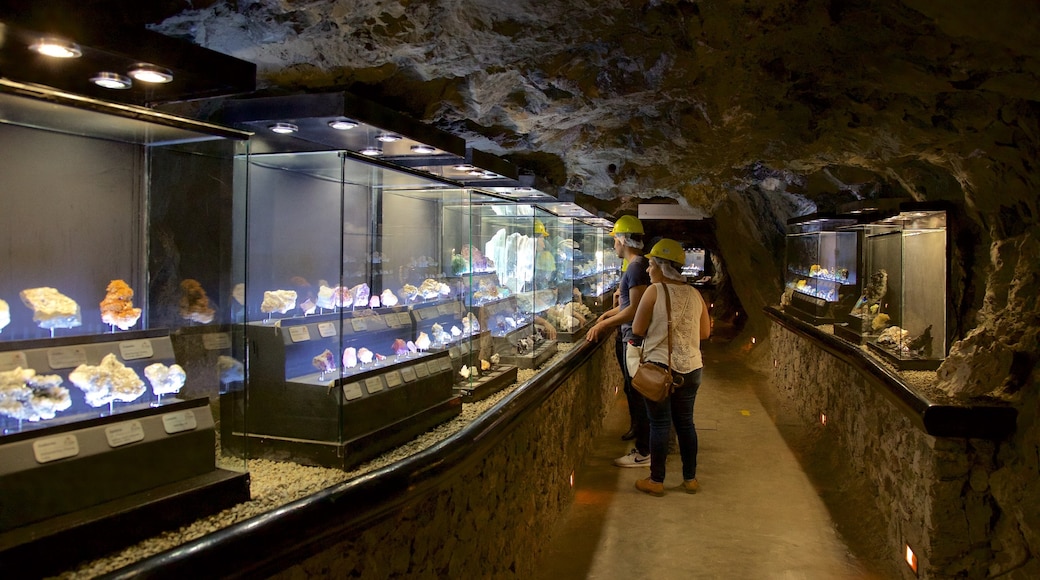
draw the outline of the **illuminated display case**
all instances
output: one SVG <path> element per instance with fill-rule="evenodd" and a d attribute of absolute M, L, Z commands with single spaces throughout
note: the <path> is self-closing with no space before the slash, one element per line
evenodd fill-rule
<path fill-rule="evenodd" d="M 0 273 L 0 546 L 0 566 L 6 566 L 8 555 L 54 554 L 54 565 L 177 525 L 248 499 L 248 477 L 241 462 L 216 465 L 214 418 L 209 405 L 219 392 L 217 359 L 231 351 L 226 305 L 214 298 L 230 293 L 230 186 L 235 146 L 246 142 L 246 133 L 135 107 L 92 100 L 0 79 L 0 194 L 5 208 L 0 213 L 0 251 L 5 257 Z"/>
<path fill-rule="evenodd" d="M 613 224 L 608 221 L 596 218 L 581 220 L 575 229 L 575 240 L 578 246 L 580 260 L 576 257 L 573 267 L 574 289 L 580 294 L 585 305 L 589 309 L 593 323 L 596 316 L 613 306 L 613 294 L 620 282 L 622 260 L 618 258 L 614 248 L 613 238 L 610 233 Z"/>
<path fill-rule="evenodd" d="M 858 234 L 853 231 L 842 231 L 842 227 L 855 224 L 855 220 L 818 215 L 810 215 L 789 220 L 789 231 L 786 237 L 785 252 L 785 284 L 790 300 L 787 310 L 796 316 L 813 324 L 835 323 L 843 310 L 850 308 L 859 294 L 858 285 Z"/>
<path fill-rule="evenodd" d="M 852 317 L 860 319 L 865 332 L 869 333 L 867 346 L 902 370 L 935 370 L 946 356 L 949 343 L 947 321 L 950 316 L 947 298 L 949 262 L 948 208 L 940 205 L 921 203 L 903 203 L 896 214 L 881 218 L 864 225 L 864 265 L 869 277 L 864 282 L 863 294 L 850 312 Z"/>

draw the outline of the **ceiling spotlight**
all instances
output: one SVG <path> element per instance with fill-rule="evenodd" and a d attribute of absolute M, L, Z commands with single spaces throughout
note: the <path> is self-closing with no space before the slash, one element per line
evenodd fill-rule
<path fill-rule="evenodd" d="M 132 87 L 132 81 L 129 77 L 115 73 L 109 72 L 99 72 L 89 80 L 95 84 L 103 88 L 119 90 L 128 89 Z"/>
<path fill-rule="evenodd" d="M 435 148 L 422 144 L 410 146 L 410 150 L 414 153 L 421 154 L 431 154 L 435 152 Z"/>
<path fill-rule="evenodd" d="M 479 176 L 483 179 L 494 179 L 498 177 L 499 176 L 495 173 L 490 171 L 485 171 Z"/>
<path fill-rule="evenodd" d="M 379 156 L 383 154 L 383 150 L 381 148 L 373 146 L 367 146 L 359 151 L 362 155 L 369 156 Z"/>
<path fill-rule="evenodd" d="M 128 73 L 132 78 L 142 82 L 157 84 L 158 83 L 167 83 L 173 81 L 173 75 L 170 70 L 158 66 L 145 63 L 141 63 L 134 66 Z"/>
<path fill-rule="evenodd" d="M 268 127 L 271 131 L 280 134 L 289 134 L 297 132 L 299 129 L 297 125 L 290 123 L 279 122 L 273 124 Z"/>
<path fill-rule="evenodd" d="M 401 136 L 396 134 L 390 133 L 381 133 L 375 138 L 379 141 L 384 142 L 395 142 L 401 140 L 402 138 Z"/>
<path fill-rule="evenodd" d="M 483 171 L 476 168 L 471 168 L 467 173 L 472 176 L 478 177 L 482 177 L 485 173 Z"/>
<path fill-rule="evenodd" d="M 30 50 L 42 55 L 57 58 L 77 58 L 82 56 L 82 52 L 78 45 L 72 42 L 56 38 L 41 38 L 29 46 Z"/>
<path fill-rule="evenodd" d="M 467 172 L 471 171 L 475 169 L 474 166 L 466 164 L 465 164 L 454 165 L 453 169 L 459 171 Z"/>
<path fill-rule="evenodd" d="M 528 192 L 533 191 L 533 188 L 525 186 L 519 186 L 521 187 L 516 187 L 515 186 L 514 191 L 519 192 Z"/>
<path fill-rule="evenodd" d="M 328 126 L 336 130 L 347 130 L 352 129 L 358 126 L 357 122 L 352 120 L 343 118 L 334 120 L 328 122 Z"/>

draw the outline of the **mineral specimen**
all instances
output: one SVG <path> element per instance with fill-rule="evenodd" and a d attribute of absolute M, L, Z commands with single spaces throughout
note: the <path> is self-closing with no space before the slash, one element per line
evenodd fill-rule
<path fill-rule="evenodd" d="M 358 358 L 357 349 L 354 347 L 347 347 L 344 351 L 342 358 L 344 368 L 355 368 L 358 364 Z"/>
<path fill-rule="evenodd" d="M 399 302 L 398 297 L 387 287 L 380 295 L 380 299 L 383 306 L 396 306 Z"/>
<path fill-rule="evenodd" d="M 391 349 L 395 355 L 403 355 L 408 353 L 408 349 L 406 343 L 403 339 L 398 338 L 393 341 Z"/>
<path fill-rule="evenodd" d="M 186 373 L 180 365 L 176 364 L 168 366 L 162 363 L 154 363 L 144 368 L 144 373 L 151 386 L 153 394 L 160 396 L 166 394 L 177 394 L 183 387 L 186 380 Z"/>
<path fill-rule="evenodd" d="M 221 383 L 227 383 L 244 380 L 244 365 L 239 361 L 229 356 L 219 354 L 217 362 L 218 371 Z"/>
<path fill-rule="evenodd" d="M 415 341 L 415 347 L 421 352 L 428 350 L 431 344 L 430 337 L 424 332 L 420 332 L 418 336 Z"/>
<path fill-rule="evenodd" d="M 897 326 L 892 326 L 883 331 L 877 339 L 877 343 L 881 345 L 887 345 L 893 348 L 898 348 L 905 342 L 909 335 L 909 331 L 903 329 Z"/>
<path fill-rule="evenodd" d="M 297 292 L 292 290 L 276 290 L 272 291 L 265 291 L 261 308 L 261 312 L 268 313 L 279 313 L 283 314 L 296 307 Z"/>
<path fill-rule="evenodd" d="M 180 283 L 181 295 L 179 307 L 180 316 L 192 322 L 203 324 L 207 324 L 213 321 L 215 314 L 215 310 L 209 306 L 209 301 L 205 291 L 197 280 L 191 279 L 185 279 Z"/>
<path fill-rule="evenodd" d="M 880 331 L 884 329 L 888 324 L 890 318 L 888 314 L 880 313 L 875 316 L 871 323 L 871 326 L 874 331 Z"/>
<path fill-rule="evenodd" d="M 69 374 L 69 380 L 84 392 L 86 402 L 93 407 L 99 407 L 116 401 L 131 402 L 143 395 L 146 390 L 144 383 L 132 368 L 127 367 L 117 359 L 115 355 L 110 353 L 106 355 L 98 366 L 81 364 Z"/>
<path fill-rule="evenodd" d="M 55 418 L 56 413 L 67 409 L 72 405 L 68 389 L 61 386 L 62 378 L 57 375 L 37 375 L 33 369 L 24 369 L 17 367 L 10 371 L 0 373 L 0 415 L 5 415 L 15 419 L 33 422 Z"/>
<path fill-rule="evenodd" d="M 327 372 L 330 372 L 336 369 L 335 360 L 335 356 L 329 349 L 325 349 L 323 352 L 313 358 L 312 361 L 313 366 L 323 375 Z"/>
<path fill-rule="evenodd" d="M 10 322 L 10 308 L 7 302 L 1 299 L 0 300 L 0 333 Z"/>
<path fill-rule="evenodd" d="M 373 362 L 374 353 L 370 350 L 365 347 L 362 347 L 357 350 L 357 357 L 361 364 L 364 365 Z"/>
<path fill-rule="evenodd" d="M 20 297 L 24 304 L 34 312 L 33 320 L 42 328 L 49 329 L 78 327 L 82 323 L 79 305 L 73 300 L 50 287 L 39 287 L 20 291 Z"/>
<path fill-rule="evenodd" d="M 872 274 L 861 295 L 852 309 L 850 314 L 857 316 L 863 316 L 870 312 L 870 307 L 880 302 L 884 297 L 887 292 L 887 270 L 881 269 Z"/>
<path fill-rule="evenodd" d="M 335 291 L 336 289 L 322 284 L 319 288 L 316 300 L 316 303 L 319 308 L 331 310 L 335 308 L 334 299 Z"/>
<path fill-rule="evenodd" d="M 106 288 L 106 296 L 100 303 L 101 318 L 104 323 L 118 327 L 122 330 L 127 330 L 135 325 L 141 316 L 142 308 L 134 308 L 132 301 L 134 291 L 122 280 L 112 280 Z"/>

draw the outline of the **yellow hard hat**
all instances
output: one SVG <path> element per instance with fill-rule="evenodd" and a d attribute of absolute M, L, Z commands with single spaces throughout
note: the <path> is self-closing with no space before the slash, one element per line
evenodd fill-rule
<path fill-rule="evenodd" d="M 646 256 L 649 257 L 654 257 L 667 260 L 681 264 L 685 264 L 685 253 L 680 243 L 671 239 L 663 238 L 654 245 L 651 250 Z"/>
<path fill-rule="evenodd" d="M 611 232 L 611 235 L 623 234 L 627 233 L 636 234 L 644 234 L 644 229 L 640 220 L 636 217 L 632 215 L 625 215 L 618 219 Z"/>
<path fill-rule="evenodd" d="M 548 232 L 545 226 L 541 221 L 536 219 L 534 223 L 534 234 L 544 236 L 548 236 Z"/>

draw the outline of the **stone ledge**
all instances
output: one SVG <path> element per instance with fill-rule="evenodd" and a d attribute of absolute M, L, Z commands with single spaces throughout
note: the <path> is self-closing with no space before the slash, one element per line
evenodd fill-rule
<path fill-rule="evenodd" d="M 770 306 L 763 309 L 767 316 L 790 331 L 814 341 L 824 350 L 855 368 L 903 411 L 916 427 L 930 435 L 938 437 L 953 437 L 1004 440 L 1016 430 L 1017 410 L 1008 405 L 966 403 L 962 404 L 936 403 L 909 385 L 894 372 L 870 356 L 856 345 L 850 343 L 785 313 L 774 307 Z"/>

